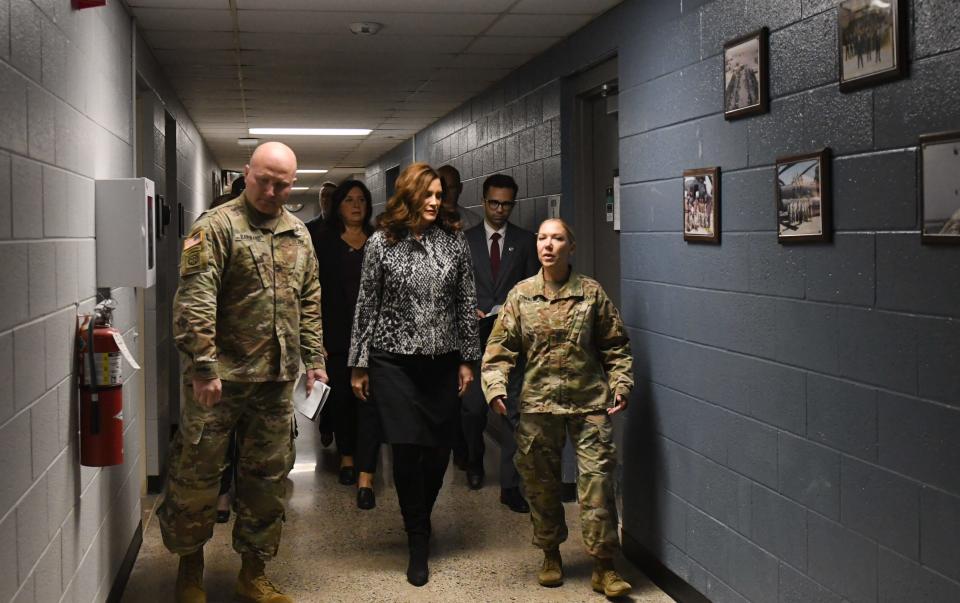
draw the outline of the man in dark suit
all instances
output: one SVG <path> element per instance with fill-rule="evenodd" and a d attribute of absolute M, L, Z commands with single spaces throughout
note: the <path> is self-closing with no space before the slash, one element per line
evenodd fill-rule
<path fill-rule="evenodd" d="M 475 275 L 481 343 L 485 346 L 497 314 L 508 293 L 518 282 L 536 274 L 540 267 L 537 255 L 535 234 L 507 222 L 516 204 L 517 184 L 510 175 L 496 174 L 487 178 L 483 183 L 484 222 L 465 231 L 471 253 Z M 519 477 L 513 463 L 516 445 L 513 435 L 519 419 L 519 398 L 523 377 L 523 367 L 519 366 L 511 375 L 508 387 L 506 425 L 509 436 L 501 445 L 501 502 L 517 512 L 529 513 L 529 507 L 519 491 Z M 480 388 L 474 387 L 465 395 L 462 406 L 463 431 L 467 449 L 467 477 L 469 486 L 474 489 L 482 487 L 484 476 L 483 462 L 484 450 L 483 432 L 486 427 L 488 408 Z"/>

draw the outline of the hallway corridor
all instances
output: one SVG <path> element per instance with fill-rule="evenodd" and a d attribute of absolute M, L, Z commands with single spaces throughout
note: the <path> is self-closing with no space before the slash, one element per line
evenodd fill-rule
<path fill-rule="evenodd" d="M 434 516 L 435 534 L 432 544 L 430 582 L 423 588 L 412 587 L 404 578 L 408 550 L 390 474 L 389 454 L 381 454 L 385 463 L 377 477 L 377 509 L 362 512 L 355 507 L 354 488 L 337 484 L 334 448 L 321 449 L 314 425 L 298 414 L 297 461 L 290 476 L 288 510 L 279 556 L 267 567 L 269 576 L 286 592 L 300 602 L 459 602 L 606 601 L 590 589 L 591 561 L 581 546 L 576 504 L 565 504 L 571 537 L 561 548 L 567 577 L 562 588 L 544 589 L 535 583 L 541 556 L 530 543 L 531 530 L 528 516 L 512 513 L 499 503 L 497 482 L 498 446 L 488 441 L 486 486 L 480 491 L 469 491 L 463 472 L 450 465 Z M 152 515 L 156 500 L 145 501 L 144 541 L 122 601 L 126 603 L 172 601 L 178 559 L 163 548 L 158 523 Z M 205 584 L 210 603 L 231 601 L 240 561 L 230 544 L 231 523 L 216 526 L 214 538 L 205 548 L 206 565 Z M 627 601 L 658 603 L 673 601 L 636 569 L 622 559 L 618 563 L 635 590 Z M 318 456 L 322 465 L 318 472 L 314 466 Z"/>

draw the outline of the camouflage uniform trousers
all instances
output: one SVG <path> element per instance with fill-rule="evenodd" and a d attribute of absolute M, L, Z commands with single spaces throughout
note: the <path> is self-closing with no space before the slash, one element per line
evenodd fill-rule
<path fill-rule="evenodd" d="M 192 387 L 189 383 L 184 386 L 184 403 L 180 426 L 172 444 L 167 481 L 163 499 L 157 511 L 164 543 L 171 552 L 182 555 L 201 549 L 213 534 L 220 480 L 226 464 L 226 454 L 232 428 L 236 427 L 238 449 L 236 491 L 236 519 L 233 530 L 233 548 L 240 554 L 252 553 L 265 561 L 277 554 L 284 517 L 285 480 L 293 466 L 295 455 L 293 440 L 294 432 L 292 398 L 294 382 L 224 382 L 221 400 L 211 408 L 203 407 L 194 400 Z"/>
<path fill-rule="evenodd" d="M 577 484 L 583 541 L 588 553 L 595 558 L 612 558 L 619 548 L 616 510 L 614 500 L 614 474 L 616 456 L 611 419 L 605 412 L 586 414 L 525 413 L 521 415 L 516 435 L 518 448 L 515 463 L 524 485 L 531 509 L 531 519 L 534 531 L 533 544 L 544 550 L 556 549 L 568 536 L 561 496 L 561 459 L 567 432 L 573 442 L 576 453 L 579 473 Z"/>

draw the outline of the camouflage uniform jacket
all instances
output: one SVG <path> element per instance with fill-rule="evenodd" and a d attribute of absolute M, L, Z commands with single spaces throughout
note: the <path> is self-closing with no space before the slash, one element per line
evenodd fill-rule
<path fill-rule="evenodd" d="M 612 394 L 628 395 L 633 387 L 632 358 L 628 337 L 618 311 L 597 281 L 573 272 L 566 283 L 555 294 L 545 287 L 542 272 L 519 283 L 510 291 L 495 323 L 484 354 L 481 373 L 482 388 L 488 401 L 507 393 L 508 374 L 522 353 L 526 363 L 520 407 L 522 413 L 578 414 L 594 412 L 613 406 Z"/>
<path fill-rule="evenodd" d="M 187 360 L 186 376 L 245 382 L 288 381 L 297 378 L 301 357 L 307 368 L 324 368 L 318 266 L 311 241 L 304 224 L 284 209 L 278 218 L 269 219 L 251 207 L 243 195 L 201 215 L 183 244 L 179 286 L 174 302 L 174 341 Z"/>

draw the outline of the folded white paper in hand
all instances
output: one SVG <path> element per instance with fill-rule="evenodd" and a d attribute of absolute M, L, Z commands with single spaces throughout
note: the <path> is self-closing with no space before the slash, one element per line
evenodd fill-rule
<path fill-rule="evenodd" d="M 316 420 L 323 408 L 329 396 L 331 389 L 329 386 L 319 380 L 315 380 L 309 397 L 306 392 L 307 377 L 305 373 L 301 373 L 295 386 L 294 393 L 294 405 L 296 410 L 311 420 Z"/>
<path fill-rule="evenodd" d="M 485 318 L 495 318 L 499 313 L 502 309 L 502 304 L 499 304 L 492 307 L 490 311 L 486 314 Z"/>

